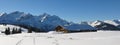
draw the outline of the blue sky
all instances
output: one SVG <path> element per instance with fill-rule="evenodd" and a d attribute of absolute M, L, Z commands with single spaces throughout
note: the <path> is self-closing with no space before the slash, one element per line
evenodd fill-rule
<path fill-rule="evenodd" d="M 76 22 L 87 21 L 102 20 L 109 20 L 116 19 L 120 19 L 120 0 L 0 0 L 0 12 L 5 12 L 9 13 L 15 11 L 20 11 L 28 13 L 31 13 L 35 15 L 38 15 L 46 12 L 47 13 L 52 15 L 56 15 L 66 20 Z"/>

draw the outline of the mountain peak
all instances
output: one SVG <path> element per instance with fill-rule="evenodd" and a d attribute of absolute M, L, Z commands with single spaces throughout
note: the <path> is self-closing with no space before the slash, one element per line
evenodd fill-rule
<path fill-rule="evenodd" d="M 97 20 L 95 21 L 88 25 L 90 25 L 94 27 L 97 25 L 100 25 L 104 23 L 105 22 L 99 21 L 101 20 Z"/>
<path fill-rule="evenodd" d="M 93 22 L 96 24 L 99 23 L 99 24 L 103 23 L 105 23 L 99 20 L 97 20 Z"/>
<path fill-rule="evenodd" d="M 101 22 L 103 21 L 97 20 L 94 22 Z"/>
<path fill-rule="evenodd" d="M 4 12 L 0 14 L 0 16 L 6 15 L 8 14 Z"/>
<path fill-rule="evenodd" d="M 13 12 L 9 14 L 24 14 L 24 12 L 16 11 Z"/>
<path fill-rule="evenodd" d="M 51 15 L 47 13 L 43 13 L 42 16 L 49 16 Z"/>

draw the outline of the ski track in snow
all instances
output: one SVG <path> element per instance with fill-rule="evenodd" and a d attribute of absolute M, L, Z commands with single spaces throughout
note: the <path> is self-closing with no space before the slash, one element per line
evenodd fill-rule
<path fill-rule="evenodd" d="M 52 34 L 42 33 L 38 33 L 26 34 L 28 33 L 24 34 L 19 34 L 6 36 L 4 35 L 0 35 L 0 45 L 8 45 L 9 44 L 10 45 L 80 45 L 78 44 L 83 45 L 97 45 L 95 44 L 99 45 L 103 45 L 104 44 L 109 45 L 107 44 L 112 45 L 117 43 L 117 45 L 119 45 L 120 43 L 118 43 L 120 40 L 120 34 L 119 36 L 120 32 L 108 32 L 104 33 L 106 32 L 97 32 L 95 33 L 79 33 L 65 34 Z M 6 44 L 3 43 L 8 42 L 10 43 Z M 112 35 L 111 33 L 112 33 L 114 34 Z M 95 34 L 97 35 L 92 35 Z M 14 42 L 11 42 L 12 41 Z M 117 42 L 114 42 L 115 41 Z M 10 44 L 11 43 L 13 44 Z"/>

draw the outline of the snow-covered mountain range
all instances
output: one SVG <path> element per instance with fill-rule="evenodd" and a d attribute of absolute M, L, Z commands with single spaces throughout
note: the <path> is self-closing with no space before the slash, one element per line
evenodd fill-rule
<path fill-rule="evenodd" d="M 68 29 L 75 30 L 80 30 L 84 29 L 85 31 L 85 28 L 88 29 L 94 30 L 95 28 L 87 24 L 88 25 L 84 24 L 77 24 L 72 22 L 68 22 L 68 21 L 62 19 L 55 15 L 52 15 L 45 13 L 38 16 L 33 15 L 29 13 L 19 12 L 20 11 L 16 11 L 8 14 L 6 13 L 1 14 L 0 17 L 0 24 L 8 24 L 17 25 L 21 26 L 21 25 L 25 27 L 27 26 L 29 29 L 29 27 L 33 27 L 35 31 L 37 28 L 38 30 L 36 31 L 40 30 L 38 31 L 48 31 L 55 30 L 55 28 L 59 25 L 64 27 Z M 76 27 L 74 28 L 68 28 L 70 27 Z"/>
<path fill-rule="evenodd" d="M 71 23 L 68 23 L 68 22 L 64 20 L 59 18 L 59 17 L 54 15 L 52 16 L 48 14 L 45 13 L 39 16 L 32 16 L 34 15 L 27 13 L 29 14 L 27 14 L 23 12 L 16 11 L 8 14 L 7 13 L 1 14 L 0 19 L 0 23 L 9 24 L 21 25 L 25 25 L 37 28 L 41 30 L 48 31 L 49 30 L 53 30 L 54 27 L 58 25 L 68 25 Z"/>
<path fill-rule="evenodd" d="M 73 30 L 95 30 L 96 28 L 99 29 L 103 29 L 112 30 L 110 29 L 114 30 L 112 29 L 119 30 L 120 28 L 120 20 L 111 20 L 101 21 L 97 20 L 99 21 L 89 22 L 83 22 L 80 24 L 75 23 L 66 21 L 67 20 L 64 20 L 59 17 L 55 15 L 52 15 L 45 13 L 38 16 L 33 15 L 29 13 L 19 12 L 21 11 L 17 11 L 13 12 L 8 14 L 9 13 L 1 13 L 0 16 L 0 24 L 9 24 L 21 26 L 29 28 L 30 27 L 35 28 L 32 30 L 37 31 L 48 31 L 55 30 L 56 27 L 60 25 L 61 26 L 65 27 L 66 29 Z"/>
<path fill-rule="evenodd" d="M 120 20 L 107 20 L 103 22 L 116 26 L 119 28 L 120 28 Z"/>
<path fill-rule="evenodd" d="M 81 22 L 85 24 L 91 25 L 91 26 L 101 30 L 119 30 L 120 28 L 120 20 L 107 20 L 103 21 L 98 20 L 91 22 Z"/>

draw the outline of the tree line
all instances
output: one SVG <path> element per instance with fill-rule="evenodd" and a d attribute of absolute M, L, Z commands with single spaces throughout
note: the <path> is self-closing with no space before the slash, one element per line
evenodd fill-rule
<path fill-rule="evenodd" d="M 21 28 L 17 29 L 19 28 L 12 28 L 12 29 L 11 31 L 10 27 L 7 28 L 6 27 L 4 32 L 6 35 L 15 34 L 22 33 L 22 29 Z M 32 33 L 32 28 L 28 28 L 28 33 Z"/>
<path fill-rule="evenodd" d="M 7 35 L 12 34 L 22 33 L 22 29 L 21 28 L 17 29 L 18 28 L 13 28 L 11 32 L 11 29 L 9 28 L 10 27 L 6 28 L 4 33 Z"/>

